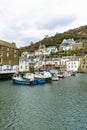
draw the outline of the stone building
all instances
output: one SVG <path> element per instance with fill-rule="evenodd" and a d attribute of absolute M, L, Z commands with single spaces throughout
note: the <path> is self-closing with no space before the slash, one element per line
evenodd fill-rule
<path fill-rule="evenodd" d="M 80 68 L 82 72 L 87 72 L 87 57 L 83 57 L 81 60 L 81 68 Z"/>
<path fill-rule="evenodd" d="M 4 41 L 0 40 L 0 71 L 11 70 L 18 68 L 19 61 L 18 50 L 15 44 L 16 43 L 11 43 Z"/>

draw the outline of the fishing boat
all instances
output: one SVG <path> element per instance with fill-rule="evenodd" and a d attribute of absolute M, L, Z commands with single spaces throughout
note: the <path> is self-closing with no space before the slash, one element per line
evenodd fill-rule
<path fill-rule="evenodd" d="M 58 81 L 59 79 L 57 76 L 53 76 L 52 79 L 52 81 Z"/>
<path fill-rule="evenodd" d="M 71 76 L 71 72 L 64 71 L 66 72 L 62 73 L 64 74 L 64 77 L 70 77 Z"/>
<path fill-rule="evenodd" d="M 38 81 L 36 82 L 39 84 L 45 84 L 46 82 L 46 81 L 43 75 L 38 72 L 35 72 L 34 75 L 34 79 Z"/>
<path fill-rule="evenodd" d="M 50 72 L 46 71 L 39 72 L 41 73 L 39 74 L 43 75 L 47 83 L 48 82 L 52 81 L 52 76 Z"/>
<path fill-rule="evenodd" d="M 32 78 L 28 80 L 29 79 L 25 79 L 20 75 L 16 75 L 12 77 L 12 79 L 13 83 L 23 85 L 36 85 L 37 83 L 36 79 L 35 81 L 34 78 Z"/>
<path fill-rule="evenodd" d="M 12 79 L 13 83 L 17 84 L 26 85 L 30 85 L 30 81 L 27 80 L 27 81 L 21 77 L 12 77 Z"/>
<path fill-rule="evenodd" d="M 62 73 L 57 73 L 58 78 L 64 78 L 64 74 Z"/>
<path fill-rule="evenodd" d="M 22 75 L 23 79 L 28 79 L 26 80 L 34 79 L 34 74 L 32 73 L 26 73 Z"/>
<path fill-rule="evenodd" d="M 72 71 L 71 76 L 76 76 L 76 74 L 77 73 L 73 72 Z"/>
<path fill-rule="evenodd" d="M 45 84 L 46 82 L 46 81 L 41 74 L 37 73 L 32 74 L 34 73 L 25 73 L 27 74 L 23 75 L 23 78 L 27 80 L 34 79 L 35 82 L 36 80 L 37 84 Z"/>
<path fill-rule="evenodd" d="M 46 82 L 46 80 L 42 78 L 40 78 L 36 79 L 37 83 L 40 84 L 45 84 Z"/>
<path fill-rule="evenodd" d="M 54 71 L 52 72 L 51 70 L 50 72 L 52 76 L 52 81 L 58 81 L 59 79 L 57 75 Z"/>

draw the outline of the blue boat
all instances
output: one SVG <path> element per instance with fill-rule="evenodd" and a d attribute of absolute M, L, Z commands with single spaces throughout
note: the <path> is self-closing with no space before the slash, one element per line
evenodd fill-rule
<path fill-rule="evenodd" d="M 13 83 L 21 85 L 36 85 L 37 83 L 37 81 L 33 80 L 26 80 L 21 77 L 12 77 L 12 79 Z"/>
<path fill-rule="evenodd" d="M 48 71 L 42 70 L 38 72 L 43 76 L 46 81 L 47 82 L 51 82 L 52 80 L 52 76 L 50 72 Z"/>
<path fill-rule="evenodd" d="M 47 81 L 43 78 L 38 78 L 40 79 L 36 79 L 37 83 L 40 84 L 45 84 L 46 82 Z"/>
<path fill-rule="evenodd" d="M 25 79 L 31 81 L 29 80 L 34 79 L 34 85 L 35 84 L 45 84 L 46 82 L 46 80 L 44 78 L 43 79 L 39 73 L 32 74 L 34 73 L 25 73 L 27 74 L 23 75 L 23 79 Z M 32 85 L 33 83 L 33 82 L 31 83 Z"/>

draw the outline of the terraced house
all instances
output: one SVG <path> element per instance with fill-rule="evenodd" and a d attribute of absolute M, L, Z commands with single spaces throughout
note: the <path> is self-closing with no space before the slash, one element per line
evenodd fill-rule
<path fill-rule="evenodd" d="M 86 72 L 87 74 L 87 56 L 86 56 L 82 58 L 81 61 L 81 70 L 82 72 Z"/>
<path fill-rule="evenodd" d="M 13 70 L 18 68 L 19 61 L 18 56 L 18 50 L 15 44 L 16 43 L 11 43 L 4 41 L 0 40 L 0 71 Z"/>

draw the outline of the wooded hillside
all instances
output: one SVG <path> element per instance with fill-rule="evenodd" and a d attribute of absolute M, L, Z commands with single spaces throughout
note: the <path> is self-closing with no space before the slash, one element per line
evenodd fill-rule
<path fill-rule="evenodd" d="M 43 39 L 42 40 L 35 43 L 33 43 L 28 46 L 26 46 L 19 48 L 19 54 L 21 54 L 21 52 L 26 51 L 30 52 L 34 52 L 34 50 L 37 50 L 40 44 L 44 44 L 46 47 L 51 46 L 57 46 L 55 47 L 59 48 L 59 46 L 61 43 L 63 39 L 73 38 L 75 41 L 80 41 L 84 42 L 85 48 L 82 49 L 83 53 L 87 51 L 87 24 L 86 26 L 82 26 L 78 28 L 70 30 L 69 30 L 66 32 L 62 33 L 58 33 L 53 36 L 49 37 L 48 35 Z"/>

